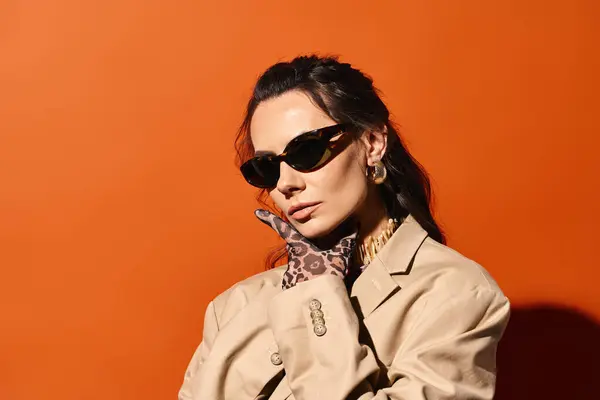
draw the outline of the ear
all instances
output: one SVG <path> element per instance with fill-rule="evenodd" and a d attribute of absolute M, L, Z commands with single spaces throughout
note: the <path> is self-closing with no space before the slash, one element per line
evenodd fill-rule
<path fill-rule="evenodd" d="M 388 133 L 387 126 L 385 125 L 380 129 L 363 132 L 365 133 L 361 136 L 361 140 L 365 147 L 365 153 L 368 166 L 372 166 L 375 162 L 380 161 L 383 157 L 386 151 L 387 147 L 387 137 Z"/>

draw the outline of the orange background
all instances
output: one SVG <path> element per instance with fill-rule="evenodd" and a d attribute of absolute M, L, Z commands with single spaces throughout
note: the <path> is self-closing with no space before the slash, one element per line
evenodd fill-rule
<path fill-rule="evenodd" d="M 600 222 L 597 153 L 599 143 L 599 1 L 440 0 L 360 2 L 306 0 L 289 6 L 277 1 L 97 1 L 56 0 L 51 2 L 15 0 L 0 4 L 0 399 L 175 399 L 187 362 L 201 339 L 203 312 L 210 299 L 237 281 L 262 270 L 264 253 L 277 242 L 276 236 L 253 217 L 255 191 L 245 184 L 233 163 L 233 138 L 255 79 L 269 64 L 305 52 L 336 53 L 373 76 L 412 150 L 433 176 L 437 213 L 449 237 L 449 244 L 487 267 L 518 309 L 541 303 L 572 310 L 599 321 L 597 230 Z"/>

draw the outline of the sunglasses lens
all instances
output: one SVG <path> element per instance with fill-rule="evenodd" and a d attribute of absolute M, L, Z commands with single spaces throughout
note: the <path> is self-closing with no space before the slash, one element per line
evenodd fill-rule
<path fill-rule="evenodd" d="M 254 186 L 261 188 L 267 188 L 276 186 L 279 176 L 279 164 L 266 157 L 257 157 L 247 161 L 247 162 L 242 165 L 241 170 L 242 173 L 247 182 Z"/>
<path fill-rule="evenodd" d="M 290 165 L 295 169 L 301 171 L 308 171 L 318 166 L 323 161 L 322 159 L 327 149 L 328 141 L 322 139 L 318 137 L 311 137 L 309 136 L 293 144 L 293 145 L 288 151 L 287 159 Z"/>
<path fill-rule="evenodd" d="M 247 182 L 254 186 L 261 188 L 271 188 L 276 186 L 279 179 L 280 171 L 280 160 L 286 163 L 296 170 L 302 172 L 308 172 L 320 166 L 324 163 L 331 157 L 332 153 L 330 149 L 330 140 L 338 134 L 342 133 L 343 125 L 340 124 L 306 133 L 297 137 L 290 142 L 281 156 L 261 156 L 250 159 L 241 166 L 241 171 Z"/>

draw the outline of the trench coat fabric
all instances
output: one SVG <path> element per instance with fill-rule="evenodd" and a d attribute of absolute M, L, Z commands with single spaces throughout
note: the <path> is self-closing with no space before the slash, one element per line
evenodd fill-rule
<path fill-rule="evenodd" d="M 491 276 L 478 264 L 428 237 L 427 232 L 409 215 L 348 291 L 342 279 L 328 275 L 300 283 L 286 291 L 280 288 L 285 265 L 256 275 L 233 286 L 218 296 L 207 306 L 202 341 L 190 361 L 179 394 L 179 400 L 293 400 L 385 400 L 487 400 L 493 398 L 496 379 L 496 350 L 509 319 L 510 303 Z M 320 329 L 316 328 L 315 319 L 322 316 Z"/>

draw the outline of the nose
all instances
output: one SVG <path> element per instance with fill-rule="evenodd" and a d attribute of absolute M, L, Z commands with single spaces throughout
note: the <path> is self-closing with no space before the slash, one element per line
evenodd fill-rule
<path fill-rule="evenodd" d="M 296 192 L 301 191 L 305 189 L 305 184 L 300 172 L 296 171 L 284 162 L 280 162 L 280 175 L 279 179 L 277 183 L 277 190 L 279 191 L 287 197 L 292 196 Z"/>

